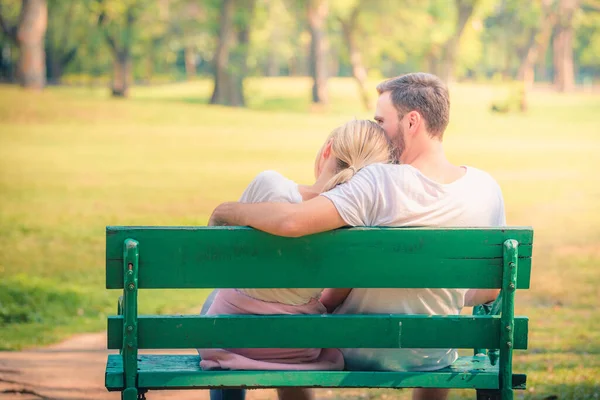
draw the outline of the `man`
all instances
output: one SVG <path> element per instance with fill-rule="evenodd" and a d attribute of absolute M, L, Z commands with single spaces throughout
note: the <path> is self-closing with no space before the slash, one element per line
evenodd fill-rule
<path fill-rule="evenodd" d="M 379 95 L 375 119 L 383 128 L 396 149 L 399 165 L 376 164 L 366 167 L 357 173 L 349 182 L 306 202 L 298 204 L 277 204 L 265 203 L 253 204 L 225 203 L 216 208 L 211 217 L 211 225 L 247 225 L 276 235 L 294 237 L 317 233 L 346 226 L 401 226 L 472 227 L 501 226 L 505 224 L 504 206 L 501 190 L 493 178 L 486 173 L 471 167 L 455 166 L 446 159 L 443 147 L 443 135 L 449 121 L 449 95 L 446 87 L 436 76 L 424 73 L 413 73 L 382 82 L 377 88 Z M 458 314 L 463 306 L 478 304 L 492 300 L 497 296 L 498 290 L 424 289 L 354 289 L 337 312 L 343 313 Z M 435 370 L 449 365 L 458 357 L 455 349 L 345 349 L 344 354 L 348 369 L 405 370 Z M 421 389 L 413 391 L 413 399 L 446 399 L 448 392 L 444 389 Z"/>

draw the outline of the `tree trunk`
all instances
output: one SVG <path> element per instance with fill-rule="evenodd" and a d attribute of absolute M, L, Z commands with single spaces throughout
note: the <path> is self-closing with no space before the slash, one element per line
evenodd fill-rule
<path fill-rule="evenodd" d="M 196 75 L 196 53 L 194 47 L 190 45 L 185 47 L 184 52 L 185 66 L 186 76 L 188 80 L 193 79 Z"/>
<path fill-rule="evenodd" d="M 56 54 L 56 50 L 48 46 L 46 53 L 46 59 L 48 82 L 51 84 L 58 84 L 63 73 L 63 69 L 58 55 Z"/>
<path fill-rule="evenodd" d="M 51 5 L 48 11 L 49 28 L 46 33 L 45 49 L 46 53 L 47 76 L 50 83 L 55 84 L 59 83 L 66 68 L 75 58 L 80 44 L 78 44 L 68 47 L 70 37 L 74 32 L 70 29 L 76 10 L 77 2 L 69 2 L 67 11 L 61 16 L 60 20 L 53 14 L 57 12 Z M 60 28 L 56 26 L 58 21 L 62 24 Z M 63 34 L 57 37 L 59 32 Z"/>
<path fill-rule="evenodd" d="M 457 16 L 454 34 L 449 38 L 444 47 L 444 58 L 442 68 L 441 78 L 446 82 L 454 79 L 456 57 L 458 50 L 458 46 L 465 27 L 472 14 L 475 7 L 479 0 L 455 0 L 457 9 Z"/>
<path fill-rule="evenodd" d="M 355 32 L 357 20 L 359 13 L 359 6 L 357 5 L 353 10 L 347 21 L 341 20 L 343 35 L 347 47 L 352 68 L 352 73 L 353 77 L 357 83 L 360 96 L 365 110 L 371 110 L 372 105 L 366 88 L 367 75 L 367 71 L 362 62 L 362 56 L 355 41 Z"/>
<path fill-rule="evenodd" d="M 14 82 L 15 79 L 14 74 L 14 69 L 12 53 L 13 42 L 5 41 L 0 51 L 0 81 Z"/>
<path fill-rule="evenodd" d="M 279 22 L 277 19 L 278 17 L 275 11 L 275 2 L 271 1 L 269 4 L 269 18 L 273 24 L 272 29 L 269 36 L 269 46 L 266 63 L 265 70 L 265 75 L 269 77 L 275 76 L 279 76 L 279 61 L 278 56 L 276 51 L 276 47 L 278 43 L 281 39 L 281 35 Z"/>
<path fill-rule="evenodd" d="M 214 88 L 210 101 L 211 104 L 215 104 L 230 105 L 230 94 L 232 90 L 233 83 L 230 71 L 228 71 L 229 57 L 233 39 L 233 16 L 235 8 L 234 0 L 223 0 L 221 10 L 219 35 L 219 39 L 215 55 Z"/>
<path fill-rule="evenodd" d="M 234 86 L 231 99 L 234 106 L 245 106 L 244 89 L 244 80 L 248 74 L 248 67 L 247 62 L 250 43 L 250 37 L 251 19 L 254 13 L 255 4 L 255 0 L 241 0 L 239 6 L 239 11 L 241 15 L 236 26 L 237 36 L 237 45 L 234 54 L 234 64 L 238 66 L 233 71 L 233 78 Z"/>
<path fill-rule="evenodd" d="M 573 90 L 574 86 L 573 44 L 574 38 L 573 17 L 578 5 L 578 0 L 560 0 L 559 7 L 559 17 L 556 32 L 554 39 L 554 72 L 555 70 L 554 82 L 555 86 L 558 91 L 565 92 Z"/>
<path fill-rule="evenodd" d="M 325 30 L 325 22 L 328 12 L 328 5 L 327 0 L 309 0 L 308 5 L 308 20 L 311 37 L 310 54 L 310 73 L 313 79 L 312 94 L 312 102 L 318 104 L 328 104 L 327 77 L 326 40 Z"/>
<path fill-rule="evenodd" d="M 276 55 L 274 51 L 273 50 L 269 50 L 267 57 L 265 69 L 265 75 L 268 77 L 272 77 L 279 76 L 279 63 Z"/>
<path fill-rule="evenodd" d="M 16 36 L 20 52 L 17 74 L 19 82 L 24 88 L 41 89 L 46 85 L 46 70 L 44 40 L 47 26 L 47 7 L 46 0 L 23 0 L 19 23 Z"/>
<path fill-rule="evenodd" d="M 128 51 L 124 50 L 115 55 L 115 58 L 113 66 L 113 72 L 112 95 L 115 97 L 127 97 L 129 92 L 129 87 L 131 83 L 131 59 Z"/>
<path fill-rule="evenodd" d="M 545 56 L 545 52 L 547 48 L 549 40 L 557 18 L 557 13 L 552 10 L 551 0 L 543 0 L 542 4 L 543 8 L 539 23 L 539 29 L 533 31 L 529 45 L 522 60 L 519 72 L 519 78 L 523 83 L 521 101 L 520 107 L 523 112 L 527 111 L 528 107 L 528 94 L 532 88 L 535 80 L 535 66 L 541 56 Z"/>
<path fill-rule="evenodd" d="M 133 31 L 135 23 L 139 14 L 139 2 L 129 4 L 124 16 L 124 24 L 119 27 L 119 35 L 113 36 L 104 25 L 107 18 L 106 14 L 103 10 L 98 19 L 98 23 L 113 54 L 113 76 L 111 88 L 112 97 L 127 97 L 129 93 L 129 88 L 132 82 L 132 65 L 131 52 L 133 37 Z"/>

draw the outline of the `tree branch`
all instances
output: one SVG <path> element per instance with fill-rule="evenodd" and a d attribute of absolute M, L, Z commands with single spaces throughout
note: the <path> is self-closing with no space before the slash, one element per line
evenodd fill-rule
<path fill-rule="evenodd" d="M 584 0 L 582 3 L 582 8 L 596 11 L 600 11 L 600 0 Z"/>
<path fill-rule="evenodd" d="M 64 21 L 64 25 L 68 27 L 70 27 L 72 24 L 75 6 L 76 2 L 72 2 L 69 7 Z M 69 30 L 64 28 L 63 33 L 63 34 L 60 40 L 61 46 L 63 46 L 67 44 L 69 35 Z"/>
<path fill-rule="evenodd" d="M 118 50 L 116 42 L 114 38 L 108 33 L 106 29 L 103 29 L 103 32 L 106 40 L 113 52 L 116 54 L 118 53 Z"/>
<path fill-rule="evenodd" d="M 99 15 L 97 24 L 100 29 L 101 29 L 108 44 L 112 51 L 116 54 L 118 53 L 118 50 L 115 39 L 108 32 L 105 25 L 106 15 L 105 11 L 102 11 Z"/>
<path fill-rule="evenodd" d="M 71 62 L 74 58 L 77 53 L 78 49 L 77 47 L 74 47 L 61 57 L 61 64 L 65 66 Z"/>
<path fill-rule="evenodd" d="M 17 43 L 17 25 L 10 27 L 8 24 L 5 20 L 2 15 L 2 8 L 0 4 L 0 29 L 1 27 L 3 33 L 11 40 L 15 43 Z"/>

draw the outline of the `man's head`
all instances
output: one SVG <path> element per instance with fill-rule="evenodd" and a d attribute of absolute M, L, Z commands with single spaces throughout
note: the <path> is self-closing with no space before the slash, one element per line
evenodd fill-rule
<path fill-rule="evenodd" d="M 432 140 L 441 142 L 449 120 L 449 96 L 447 88 L 443 82 L 435 75 L 424 73 L 412 73 L 384 81 L 377 86 L 379 97 L 377 104 L 375 119 L 383 128 L 389 138 L 396 146 L 398 159 L 402 156 L 405 150 L 413 144 Z"/>

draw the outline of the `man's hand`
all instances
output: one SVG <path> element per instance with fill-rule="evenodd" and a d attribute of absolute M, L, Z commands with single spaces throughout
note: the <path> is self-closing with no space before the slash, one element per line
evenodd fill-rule
<path fill-rule="evenodd" d="M 331 201 L 324 197 L 319 196 L 306 202 L 296 204 L 284 203 L 257 203 L 253 204 L 239 203 L 223 203 L 214 210 L 209 221 L 209 226 L 249 226 L 278 236 L 297 237 L 332 230 L 346 225 Z"/>
<path fill-rule="evenodd" d="M 225 218 L 230 217 L 231 211 L 231 205 L 236 203 L 227 202 L 220 205 L 216 207 L 208 221 L 208 226 L 219 226 L 236 225 L 234 224 L 227 223 Z"/>
<path fill-rule="evenodd" d="M 465 296 L 465 307 L 469 307 L 487 303 L 495 301 L 501 289 L 469 289 Z"/>

